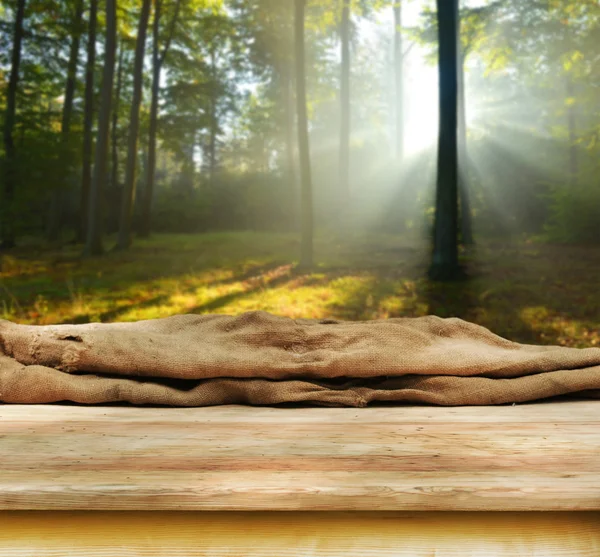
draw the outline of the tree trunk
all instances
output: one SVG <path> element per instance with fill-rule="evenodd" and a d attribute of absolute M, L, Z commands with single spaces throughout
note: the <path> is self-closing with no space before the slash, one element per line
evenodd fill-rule
<path fill-rule="evenodd" d="M 295 0 L 295 51 L 296 73 L 296 87 L 298 130 L 298 140 L 300 164 L 301 194 L 301 247 L 300 268 L 309 269 L 313 267 L 313 217 L 311 171 L 309 147 L 305 81 L 304 17 L 305 0 Z"/>
<path fill-rule="evenodd" d="M 89 198 L 89 211 L 87 235 L 84 256 L 98 255 L 103 253 L 102 239 L 103 223 L 104 186 L 107 178 L 107 165 L 110 121 L 116 52 L 116 0 L 106 0 L 106 34 L 105 55 L 98 124 L 98 129 L 95 153 L 95 162 Z"/>
<path fill-rule="evenodd" d="M 147 171 L 146 181 L 143 200 L 141 221 L 139 235 L 144 238 L 150 237 L 150 227 L 152 200 L 154 193 L 155 172 L 156 164 L 156 146 L 157 124 L 159 76 L 157 72 L 153 72 L 152 96 L 149 129 L 149 135 Z"/>
<path fill-rule="evenodd" d="M 151 210 L 154 191 L 156 160 L 156 144 L 158 109 L 158 101 L 160 89 L 160 78 L 162 66 L 167 54 L 174 32 L 175 26 L 177 22 L 180 5 L 180 0 L 177 0 L 173 17 L 171 21 L 169 36 L 162 52 L 159 57 L 159 40 L 161 0 L 155 0 L 153 26 L 153 41 L 152 66 L 153 70 L 152 79 L 152 92 L 149 128 L 148 155 L 146 183 L 144 193 L 140 231 L 140 237 L 148 237 L 150 233 Z"/>
<path fill-rule="evenodd" d="M 65 94 L 62 117 L 61 129 L 62 139 L 66 140 L 70 132 L 71 121 L 76 79 L 78 56 L 82 29 L 81 28 L 84 4 L 83 6 L 83 0 L 77 0 L 72 26 L 73 30 L 73 35 L 70 47 Z"/>
<path fill-rule="evenodd" d="M 15 149 L 13 135 L 16 116 L 16 98 L 21 58 L 21 50 L 23 35 L 23 26 L 25 7 L 25 0 L 18 0 L 14 29 L 11 67 L 7 93 L 5 121 L 4 126 L 4 135 L 5 159 L 3 197 L 2 203 L 3 207 L 1 225 L 1 248 L 9 249 L 15 246 L 14 215 L 15 170 Z"/>
<path fill-rule="evenodd" d="M 81 24 L 83 12 L 83 0 L 77 0 L 72 23 L 72 38 L 67 69 L 67 75 L 61 125 L 61 142 L 59 154 L 60 161 L 59 168 L 64 174 L 63 178 L 67 181 L 70 168 L 68 152 L 70 128 L 77 70 L 77 65 L 81 33 Z M 64 193 L 63 188 L 59 187 L 52 192 L 49 216 L 48 231 L 48 240 L 54 242 L 59 239 L 62 228 L 62 208 L 64 201 Z"/>
<path fill-rule="evenodd" d="M 575 185 L 577 182 L 578 168 L 578 162 L 576 141 L 577 137 L 576 119 L 575 108 L 574 104 L 569 104 L 567 108 L 567 120 L 569 140 L 569 177 L 571 185 Z M 567 98 L 574 98 L 575 95 L 573 81 L 570 75 L 566 77 L 566 88 Z"/>
<path fill-rule="evenodd" d="M 459 277 L 457 230 L 458 213 L 457 184 L 458 175 L 457 146 L 457 21 L 458 13 L 457 0 L 436 0 L 437 8 L 439 43 L 439 104 L 440 120 L 438 149 L 436 207 L 435 216 L 433 253 L 429 276 L 434 280 L 449 280 Z"/>
<path fill-rule="evenodd" d="M 290 53 L 288 49 L 284 47 L 283 52 L 287 53 L 280 61 L 280 74 L 282 78 L 281 90 L 282 94 L 282 105 L 284 112 L 285 156 L 285 173 L 288 185 L 290 189 L 289 200 L 290 230 L 300 233 L 300 218 L 299 209 L 301 205 L 301 195 L 297 173 L 295 130 L 295 118 L 294 77 L 295 70 L 293 53 Z M 283 22 L 284 28 L 289 30 L 290 36 L 293 42 L 295 8 L 293 2 L 288 2 L 288 8 L 283 15 Z"/>
<path fill-rule="evenodd" d="M 350 51 L 349 38 L 350 16 L 350 0 L 342 0 L 343 4 L 342 10 L 341 27 L 341 68 L 340 91 L 340 113 L 341 117 L 340 138 L 339 172 L 341 204 L 347 204 L 350 198 L 349 181 L 349 159 L 350 137 Z"/>
<path fill-rule="evenodd" d="M 82 173 L 80 208 L 80 225 L 77 238 L 79 242 L 84 242 L 88 231 L 92 160 L 93 142 L 92 132 L 94 112 L 94 90 L 95 52 L 98 0 L 90 0 L 90 10 L 88 28 L 87 59 L 86 66 L 83 140 Z"/>
<path fill-rule="evenodd" d="M 404 92 L 403 87 L 404 83 L 403 70 L 404 60 L 402 34 L 402 14 L 401 1 L 397 0 L 393 7 L 394 21 L 394 49 L 395 103 L 395 113 L 396 157 L 399 162 L 403 161 L 404 153 Z"/>
<path fill-rule="evenodd" d="M 464 86 L 464 65 L 465 57 L 461 47 L 460 38 L 460 21 L 457 36 L 458 34 L 458 54 L 459 58 L 458 69 L 458 152 L 458 184 L 460 200 L 461 239 L 464 246 L 470 246 L 474 244 L 472 229 L 472 219 L 469 190 L 469 163 L 467 147 L 465 91 Z"/>
<path fill-rule="evenodd" d="M 150 233 L 150 218 L 155 175 L 156 157 L 156 146 L 158 103 L 161 70 L 158 45 L 160 25 L 160 15 L 161 1 L 157 0 L 154 7 L 153 30 L 152 71 L 151 102 L 149 128 L 147 177 L 144 193 L 144 199 L 140 232 L 140 237 L 148 237 Z"/>
<path fill-rule="evenodd" d="M 133 207 L 135 196 L 137 151 L 139 124 L 139 113 L 142 97 L 143 64 L 147 29 L 151 4 L 151 0 L 143 0 L 138 28 L 134 66 L 134 83 L 132 103 L 131 107 L 125 185 L 123 193 L 121 217 L 117 249 L 128 249 L 131 244 L 131 234 Z"/>
<path fill-rule="evenodd" d="M 299 224 L 298 213 L 299 199 L 295 168 L 294 145 L 294 104 L 291 73 L 289 65 L 284 64 L 284 68 L 282 71 L 282 97 L 285 120 L 285 173 L 290 191 L 290 211 L 291 223 L 294 230 L 299 230 Z"/>
<path fill-rule="evenodd" d="M 210 104 L 209 108 L 210 114 L 208 154 L 209 172 L 209 182 L 213 186 L 216 169 L 216 145 L 217 127 L 216 74 L 216 56 L 214 44 L 211 44 L 210 51 L 210 69 L 212 80 L 212 87 L 210 93 Z"/>
<path fill-rule="evenodd" d="M 209 181 L 211 185 L 214 184 L 214 180 L 216 167 L 216 103 L 213 97 L 210 102 L 210 122 L 208 151 L 209 159 Z"/>
<path fill-rule="evenodd" d="M 213 96 L 210 102 L 210 132 L 208 149 L 209 155 L 209 180 L 211 184 L 213 184 L 216 171 L 216 137 L 217 133 L 216 126 L 216 102 Z"/>
<path fill-rule="evenodd" d="M 111 141 L 111 176 L 110 183 L 112 188 L 114 189 L 118 188 L 118 172 L 119 168 L 118 151 L 118 120 L 122 82 L 123 65 L 124 45 L 122 39 L 119 48 L 117 79 L 115 94 L 114 108 L 112 112 Z"/>

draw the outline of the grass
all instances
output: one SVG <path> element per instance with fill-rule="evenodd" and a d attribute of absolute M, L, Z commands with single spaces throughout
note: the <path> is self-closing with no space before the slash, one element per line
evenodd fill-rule
<path fill-rule="evenodd" d="M 455 316 L 483 325 L 500 335 L 518 342 L 583 347 L 600 345 L 600 292 L 597 287 L 600 248 L 564 247 L 523 242 L 507 244 L 484 242 L 465 260 L 472 280 L 446 284 L 427 281 L 428 249 L 421 243 L 393 235 L 346 235 L 338 238 L 318 233 L 315 243 L 315 269 L 308 274 L 295 270 L 300 245 L 296 235 L 251 232 L 196 235 L 159 235 L 149 240 L 138 240 L 132 250 L 85 260 L 80 258 L 80 246 L 51 251 L 29 246 L 4 255 L 0 283 L 0 317 L 20 323 L 41 324 L 127 321 L 164 317 L 179 313 L 220 313 L 233 314 L 259 309 L 285 316 L 361 320 L 433 314 L 444 317 Z"/>

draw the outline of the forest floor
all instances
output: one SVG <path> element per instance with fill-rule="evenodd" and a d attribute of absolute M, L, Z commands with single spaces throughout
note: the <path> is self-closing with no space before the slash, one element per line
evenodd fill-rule
<path fill-rule="evenodd" d="M 330 317 L 348 320 L 362 320 L 433 314 L 443 317 L 459 317 L 484 326 L 512 341 L 536 344 L 556 344 L 579 347 L 600 346 L 600 290 L 598 286 L 600 248 L 557 246 L 524 242 L 513 243 L 483 242 L 465 259 L 471 280 L 444 284 L 427 281 L 428 249 L 423 245 L 402 243 L 398 236 L 380 235 L 337 238 L 321 233 L 315 240 L 315 271 L 308 273 L 299 272 L 293 265 L 300 251 L 297 235 L 242 232 L 189 235 L 159 235 L 149 240 L 137 240 L 129 252 L 116 252 L 83 261 L 76 245 L 52 251 L 26 246 L 4 256 L 0 282 L 0 318 L 28 324 L 44 324 L 125 321 L 156 318 L 181 313 L 212 313 L 233 314 L 260 309 L 284 316 L 313 318 Z"/>

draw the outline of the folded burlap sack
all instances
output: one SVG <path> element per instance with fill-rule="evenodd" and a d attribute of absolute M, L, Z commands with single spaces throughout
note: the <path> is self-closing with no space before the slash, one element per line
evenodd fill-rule
<path fill-rule="evenodd" d="M 518 344 L 497 336 L 483 327 L 455 318 L 442 319 L 434 316 L 351 322 L 331 319 L 293 319 L 256 311 L 234 316 L 216 314 L 172 316 L 168 318 L 127 323 L 41 326 L 19 325 L 0 319 L 0 401 L 8 403 L 42 403 L 69 401 L 89 404 L 125 401 L 130 403 L 181 406 L 204 406 L 224 404 L 266 405 L 290 402 L 306 402 L 321 406 L 365 406 L 372 401 L 418 402 L 442 405 L 485 405 L 527 401 L 574 393 L 600 398 L 600 348 L 583 349 Z"/>

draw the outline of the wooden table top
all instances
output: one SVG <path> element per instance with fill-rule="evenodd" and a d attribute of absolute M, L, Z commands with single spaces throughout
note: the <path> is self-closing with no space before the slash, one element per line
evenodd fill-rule
<path fill-rule="evenodd" d="M 600 510 L 600 401 L 569 400 L 504 406 L 468 407 L 396 406 L 357 408 L 284 408 L 232 405 L 201 408 L 149 408 L 114 406 L 34 405 L 0 405 L 0 510 L 74 510 L 337 511 L 543 511 Z"/>

